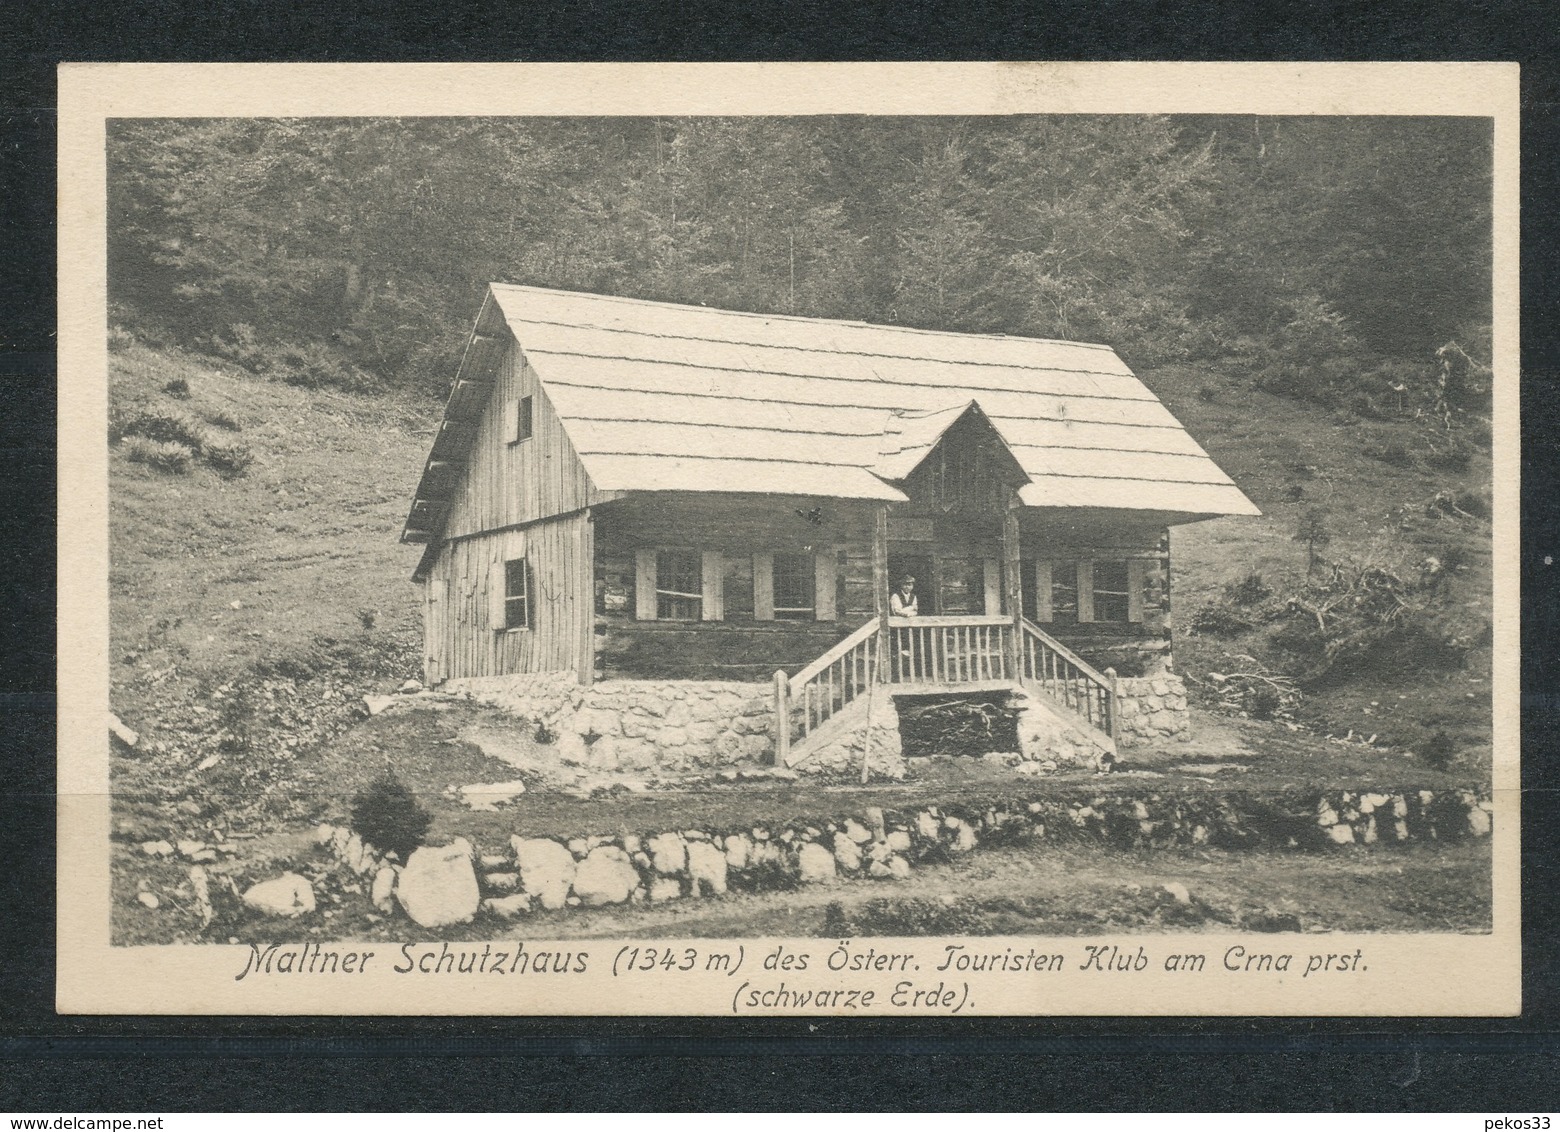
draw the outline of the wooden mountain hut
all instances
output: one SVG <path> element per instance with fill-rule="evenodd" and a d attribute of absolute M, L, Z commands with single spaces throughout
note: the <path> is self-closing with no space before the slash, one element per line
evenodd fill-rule
<path fill-rule="evenodd" d="M 1170 663 L 1170 529 L 1183 523 L 1258 510 L 1109 346 L 759 314 L 492 284 L 456 375 L 401 540 L 426 545 L 414 577 L 424 590 L 426 682 L 525 673 L 570 673 L 579 684 L 628 679 L 775 682 L 781 718 L 791 719 L 797 696 L 833 715 L 873 682 L 897 688 L 1037 687 L 1104 732 L 1112 728 L 1112 674 L 1153 677 Z M 904 577 L 914 578 L 914 616 L 895 616 L 890 593 Z"/>

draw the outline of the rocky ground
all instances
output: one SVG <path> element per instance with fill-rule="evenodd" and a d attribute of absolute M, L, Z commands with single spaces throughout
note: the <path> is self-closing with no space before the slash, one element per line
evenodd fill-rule
<path fill-rule="evenodd" d="M 1488 870 L 1469 888 L 1490 823 L 1486 786 L 1464 774 L 1431 771 L 1398 754 L 1251 720 L 1224 720 L 1196 713 L 1197 742 L 1129 752 L 1117 773 L 1062 772 L 1039 780 L 1016 776 L 1009 756 L 917 758 L 903 783 L 801 778 L 792 772 L 750 765 L 661 778 L 617 778 L 571 761 L 509 716 L 453 696 L 406 692 L 371 699 L 341 735 L 294 755 L 265 789 L 235 790 L 214 764 L 209 788 L 186 785 L 177 794 L 124 790 L 115 798 L 115 938 L 121 942 L 347 938 L 470 938 L 512 932 L 566 935 L 597 930 L 677 931 L 708 921 L 733 934 L 751 934 L 793 915 L 843 917 L 862 932 L 939 931 L 956 920 L 989 925 L 1086 923 L 1020 875 L 1054 876 L 1059 862 L 1096 854 L 1102 870 L 1087 908 L 1119 908 L 1122 929 L 1208 925 L 1410 928 L 1412 913 L 1342 915 L 1323 881 L 1329 869 L 1351 877 L 1375 908 L 1413 874 L 1428 929 L 1479 930 L 1489 922 Z M 431 820 L 416 853 L 382 853 L 352 828 L 352 799 L 389 772 L 410 791 Z M 1216 878 L 1224 895 L 1201 911 L 1173 885 L 1160 893 L 1152 878 L 1194 867 Z M 969 860 L 1007 853 L 989 874 L 1015 882 L 1010 893 L 971 896 Z M 151 780 L 159 756 L 117 744 L 121 781 Z M 1275 871 L 1286 861 L 1294 875 L 1313 878 L 1285 907 L 1274 904 Z"/>

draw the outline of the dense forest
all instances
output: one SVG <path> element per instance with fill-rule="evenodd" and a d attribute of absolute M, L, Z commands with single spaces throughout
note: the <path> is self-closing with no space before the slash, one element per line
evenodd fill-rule
<path fill-rule="evenodd" d="M 244 119 L 115 121 L 108 132 L 109 256 L 112 321 L 151 341 L 162 339 L 306 385 L 443 390 L 487 282 L 496 280 L 752 310 L 1109 342 L 1134 366 L 1232 358 L 1315 395 L 1335 368 L 1357 371 L 1399 358 L 1424 363 L 1450 339 L 1486 360 L 1491 280 L 1491 130 L 1479 119 L 1022 116 L 999 118 Z"/>

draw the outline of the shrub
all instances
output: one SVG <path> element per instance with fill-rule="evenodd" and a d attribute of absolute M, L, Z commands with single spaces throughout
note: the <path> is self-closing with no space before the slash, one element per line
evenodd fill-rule
<path fill-rule="evenodd" d="M 1242 698 L 1242 707 L 1253 719 L 1266 720 L 1273 718 L 1282 705 L 1282 698 L 1276 689 L 1266 684 L 1252 683 L 1246 689 Z"/>
<path fill-rule="evenodd" d="M 1268 634 L 1268 643 L 1271 647 L 1300 661 L 1315 661 L 1324 655 L 1328 640 L 1313 618 L 1303 614 L 1285 622 Z"/>
<path fill-rule="evenodd" d="M 1349 679 L 1366 678 L 1387 681 L 1428 671 L 1450 671 L 1463 667 L 1468 649 L 1465 644 L 1420 621 L 1373 625 L 1340 635 L 1328 642 L 1322 668 L 1311 677 L 1314 684 L 1335 684 Z"/>
<path fill-rule="evenodd" d="M 540 745 L 550 745 L 556 743 L 559 735 L 542 722 L 538 722 L 533 733 L 533 740 Z"/>
<path fill-rule="evenodd" d="M 312 344 L 304 347 L 284 346 L 279 348 L 275 367 L 284 383 L 310 389 L 333 387 L 352 392 L 363 392 L 378 388 L 379 384 L 369 375 L 331 350 L 319 345 Z"/>
<path fill-rule="evenodd" d="M 226 412 L 221 410 L 206 411 L 202 415 L 208 423 L 228 431 L 237 432 L 242 431 L 242 426 L 238 421 Z"/>
<path fill-rule="evenodd" d="M 1325 374 L 1319 368 L 1288 362 L 1278 362 L 1266 367 L 1258 374 L 1257 387 L 1265 392 L 1294 399 L 1317 402 L 1327 402 L 1331 393 L 1331 385 Z"/>
<path fill-rule="evenodd" d="M 221 701 L 217 714 L 223 733 L 218 747 L 226 753 L 241 753 L 250 749 L 257 710 L 252 693 L 247 687 L 239 686 L 228 693 Z"/>
<path fill-rule="evenodd" d="M 1318 551 L 1330 544 L 1332 534 L 1328 528 L 1326 512 L 1312 506 L 1297 518 L 1295 529 L 1291 537 L 1293 541 L 1302 543 L 1306 546 L 1307 564 L 1307 576 L 1313 573 L 1319 560 Z"/>
<path fill-rule="evenodd" d="M 1344 317 L 1318 296 L 1305 294 L 1292 302 L 1289 321 L 1279 329 L 1276 346 L 1286 355 L 1309 360 L 1332 359 L 1349 352 L 1355 344 Z"/>
<path fill-rule="evenodd" d="M 1363 449 L 1364 454 L 1371 458 L 1395 467 L 1406 468 L 1412 466 L 1413 460 L 1406 447 L 1401 442 L 1394 441 L 1368 446 Z"/>
<path fill-rule="evenodd" d="M 1456 753 L 1456 744 L 1444 730 L 1438 730 L 1419 744 L 1417 752 L 1421 761 L 1433 769 L 1440 770 L 1447 769 Z"/>
<path fill-rule="evenodd" d="M 1481 518 L 1488 519 L 1492 513 L 1491 497 L 1488 492 L 1467 491 L 1459 493 L 1455 496 L 1455 505 L 1461 510 L 1471 515 Z"/>
<path fill-rule="evenodd" d="M 1212 403 L 1218 400 L 1219 390 L 1214 386 L 1205 384 L 1199 387 L 1197 391 L 1197 397 L 1202 401 L 1206 403 Z"/>
<path fill-rule="evenodd" d="M 187 380 L 181 377 L 172 379 L 163 385 L 163 391 L 170 396 L 180 399 L 188 399 L 190 395 L 190 387 Z"/>
<path fill-rule="evenodd" d="M 176 443 L 198 453 L 202 450 L 207 440 L 207 434 L 201 422 L 187 413 L 180 412 L 166 413 L 152 411 L 134 414 L 117 424 L 117 431 L 124 437 L 140 437 L 150 441 Z"/>
<path fill-rule="evenodd" d="M 1385 415 L 1370 394 L 1361 392 L 1355 394 L 1349 399 L 1348 407 L 1356 416 L 1364 419 L 1377 420 L 1382 419 Z"/>
<path fill-rule="evenodd" d="M 1229 600 L 1237 605 L 1248 606 L 1255 604 L 1271 596 L 1271 591 L 1260 574 L 1253 571 L 1237 582 L 1226 585 L 1225 592 Z"/>
<path fill-rule="evenodd" d="M 1439 470 L 1453 472 L 1465 472 L 1470 465 L 1471 455 L 1468 447 L 1455 443 L 1447 448 L 1432 451 L 1424 457 L 1424 461 L 1429 467 Z"/>
<path fill-rule="evenodd" d="M 203 456 L 207 464 L 225 476 L 234 477 L 243 474 L 253 461 L 253 454 L 247 445 L 239 442 L 218 442 L 208 441 L 204 449 Z"/>
<path fill-rule="evenodd" d="M 158 470 L 178 474 L 187 473 L 195 456 L 194 451 L 187 445 L 173 441 L 163 441 L 151 440 L 141 436 L 131 436 L 125 444 L 126 457 L 131 461 L 146 464 Z"/>
<path fill-rule="evenodd" d="M 1290 483 L 1284 490 L 1282 497 L 1286 502 L 1296 503 L 1302 501 L 1305 497 L 1305 489 L 1300 483 Z"/>
<path fill-rule="evenodd" d="M 1252 625 L 1250 621 L 1224 605 L 1214 604 L 1198 610 L 1191 619 L 1190 630 L 1195 635 L 1222 637 L 1233 636 L 1250 629 Z"/>
<path fill-rule="evenodd" d="M 404 862 L 421 843 L 432 821 L 432 815 L 419 804 L 413 793 L 388 772 L 354 797 L 351 813 L 351 825 L 363 840 L 380 850 L 395 852 Z"/>

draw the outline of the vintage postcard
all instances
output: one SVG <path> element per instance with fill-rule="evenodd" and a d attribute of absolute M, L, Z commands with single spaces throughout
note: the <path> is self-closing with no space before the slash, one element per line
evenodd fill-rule
<path fill-rule="evenodd" d="M 769 64 L 763 65 L 75 65 L 60 69 L 60 788 L 58 1008 L 65 1013 L 837 1015 L 1512 1015 L 1520 1010 L 1517 652 L 1517 71 L 1497 64 Z"/>

